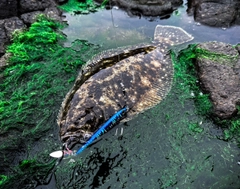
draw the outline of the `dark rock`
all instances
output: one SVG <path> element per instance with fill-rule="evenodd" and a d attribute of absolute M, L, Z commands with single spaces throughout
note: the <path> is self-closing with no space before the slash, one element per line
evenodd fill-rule
<path fill-rule="evenodd" d="M 39 14 L 43 14 L 43 12 L 41 11 L 32 11 L 34 12 L 25 13 L 21 15 L 21 18 L 25 24 L 29 26 L 31 24 L 35 21 L 36 21 L 36 19 Z"/>
<path fill-rule="evenodd" d="M 231 117 L 238 112 L 236 106 L 240 99 L 240 61 L 239 54 L 238 50 L 231 45 L 219 42 L 208 42 L 200 44 L 196 47 L 197 54 L 197 58 L 196 62 L 198 70 L 199 79 L 202 87 L 204 91 L 210 94 L 210 98 L 213 103 L 214 110 L 214 114 L 220 118 L 224 119 Z"/>
<path fill-rule="evenodd" d="M 163 0 L 112 0 L 111 2 L 111 6 L 118 6 L 118 7 L 127 11 L 129 15 L 134 15 L 139 16 L 143 15 L 144 16 L 161 16 L 172 13 L 178 6 L 182 5 L 183 1 L 181 0 L 171 0 L 167 1 Z M 104 1 L 102 0 L 95 0 L 96 2 L 101 3 Z"/>
<path fill-rule="evenodd" d="M 68 0 L 56 0 L 56 2 L 60 5 L 64 4 L 68 2 Z"/>
<path fill-rule="evenodd" d="M 8 39 L 5 29 L 5 25 L 4 27 L 5 22 L 4 20 L 0 20 L 0 58 L 5 52 L 5 46 L 9 40 Z"/>
<path fill-rule="evenodd" d="M 12 33 L 16 30 L 20 30 L 26 28 L 26 26 L 23 22 L 22 20 L 17 17 L 11 17 L 13 18 L 5 19 L 5 25 L 4 23 L 6 33 L 9 39 L 10 40 L 12 36 Z"/>
<path fill-rule="evenodd" d="M 225 0 L 189 0 L 188 3 L 188 8 L 187 13 L 188 11 L 189 15 L 194 15 L 195 22 L 196 21 L 210 26 L 221 27 L 229 27 L 234 24 L 240 23 L 239 19 L 240 11 L 238 8 L 240 5 L 240 1 L 238 0 L 231 0 L 233 1 Z"/>
<path fill-rule="evenodd" d="M 197 8 L 195 12 L 195 20 L 198 22 L 212 26 L 221 27 L 229 27 L 233 23 L 236 18 L 236 16 L 237 12 L 234 6 L 230 5 L 229 5 L 214 3 L 210 2 L 212 3 L 206 3 L 200 4 Z"/>
<path fill-rule="evenodd" d="M 10 53 L 5 53 L 4 55 L 0 57 L 0 70 L 4 69 L 8 64 L 8 58 L 10 57 Z M 1 79 L 1 78 L 4 76 L 0 75 L 0 81 Z"/>
<path fill-rule="evenodd" d="M 21 18 L 25 24 L 28 24 L 26 25 L 31 26 L 29 25 L 36 21 L 38 15 L 41 14 L 45 14 L 46 16 L 58 21 L 62 21 L 62 16 L 61 18 L 62 12 L 60 10 L 55 7 L 49 7 L 51 8 L 47 8 L 43 11 L 36 11 L 22 14 L 21 17 Z"/>
<path fill-rule="evenodd" d="M 56 7 L 50 7 L 48 8 L 47 8 L 44 10 L 44 14 L 53 19 L 58 21 L 62 21 L 63 20 L 61 16 L 62 15 L 62 11 Z"/>
<path fill-rule="evenodd" d="M 17 17 L 13 17 L 4 20 L 0 20 L 0 57 L 5 53 L 5 49 L 6 45 L 10 43 L 10 40 L 12 36 L 12 33 L 17 29 L 21 29 L 25 28 L 25 25 L 22 20 L 21 20 Z"/>
<path fill-rule="evenodd" d="M 1 0 L 0 3 L 0 19 L 8 18 L 11 17 L 16 16 L 18 15 L 17 4 L 17 0 Z"/>
<path fill-rule="evenodd" d="M 49 7 L 56 6 L 56 4 L 54 0 L 20 0 L 20 6 L 19 11 L 21 14 L 34 11 L 43 11 L 47 8 Z"/>

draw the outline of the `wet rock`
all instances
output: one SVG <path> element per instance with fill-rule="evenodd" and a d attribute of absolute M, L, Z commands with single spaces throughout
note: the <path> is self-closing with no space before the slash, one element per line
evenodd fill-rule
<path fill-rule="evenodd" d="M 210 94 L 210 98 L 213 103 L 214 110 L 214 114 L 220 118 L 224 119 L 231 117 L 238 112 L 236 106 L 240 101 L 240 64 L 239 51 L 231 45 L 219 42 L 207 42 L 199 44 L 196 48 L 197 56 L 196 62 L 198 70 L 199 79 L 202 87 L 204 91 Z"/>
<path fill-rule="evenodd" d="M 13 32 L 18 29 L 18 30 L 23 29 L 26 27 L 22 20 L 17 17 L 11 17 L 13 18 L 3 19 L 5 20 L 0 20 L 0 57 L 5 53 L 5 49 L 6 45 L 10 43 L 10 38 L 11 40 L 12 34 Z"/>
<path fill-rule="evenodd" d="M 58 21 L 62 21 L 62 16 L 61 18 L 62 12 L 60 10 L 55 7 L 49 7 L 51 8 L 47 8 L 43 11 L 35 11 L 27 13 L 22 14 L 21 17 L 21 18 L 25 24 L 29 26 L 34 22 L 36 21 L 38 15 L 40 14 L 44 14 L 49 17 L 53 19 Z"/>
<path fill-rule="evenodd" d="M 8 64 L 8 58 L 10 57 L 10 53 L 6 53 L 1 57 L 0 58 L 0 70 L 4 69 Z M 0 82 L 2 77 L 3 77 L 0 73 Z"/>
<path fill-rule="evenodd" d="M 21 17 L 21 18 L 26 25 L 30 25 L 31 24 L 35 21 L 36 21 L 36 19 L 38 15 L 44 13 L 41 11 L 32 11 L 34 12 L 26 13 L 22 14 Z"/>
<path fill-rule="evenodd" d="M 56 6 L 55 1 L 53 0 L 30 0 L 32 1 L 26 0 L 20 0 L 19 4 L 20 4 L 19 12 L 22 14 L 25 13 L 35 11 L 43 11 L 47 8 L 49 7 Z"/>
<path fill-rule="evenodd" d="M 6 34 L 9 39 L 10 40 L 14 31 L 16 30 L 20 30 L 25 28 L 26 26 L 23 22 L 22 20 L 17 17 L 11 17 L 13 18 L 5 19 L 5 25 L 4 23 Z"/>
<path fill-rule="evenodd" d="M 171 0 L 167 1 L 163 0 L 112 0 L 111 2 L 111 6 L 117 6 L 127 11 L 130 16 L 132 15 L 141 16 L 141 15 L 146 16 L 161 16 L 172 13 L 178 6 L 182 5 L 183 1 L 181 0 Z M 99 3 L 101 3 L 104 1 L 102 0 L 95 0 Z"/>
<path fill-rule="evenodd" d="M 17 16 L 18 12 L 17 7 L 17 0 L 1 0 L 0 3 L 0 19 L 8 18 L 10 17 Z"/>
<path fill-rule="evenodd" d="M 68 0 L 56 0 L 57 3 L 61 5 L 68 2 Z"/>
<path fill-rule="evenodd" d="M 221 27 L 228 27 L 234 24 L 236 24 L 240 23 L 240 19 L 239 17 L 240 11 L 238 8 L 240 5 L 240 1 L 238 0 L 231 0 L 233 1 L 225 0 L 189 0 L 188 3 L 188 10 L 187 10 L 190 15 L 194 15 L 195 22 L 196 21 L 210 26 Z"/>
<path fill-rule="evenodd" d="M 50 8 L 46 8 L 43 13 L 49 17 L 53 19 L 61 22 L 63 20 L 61 14 L 62 16 L 62 11 L 56 7 L 48 7 Z"/>
<path fill-rule="evenodd" d="M 4 20 L 0 20 L 0 58 L 5 52 L 5 46 L 8 41 L 8 39 L 6 33 L 4 24 L 5 22 Z"/>

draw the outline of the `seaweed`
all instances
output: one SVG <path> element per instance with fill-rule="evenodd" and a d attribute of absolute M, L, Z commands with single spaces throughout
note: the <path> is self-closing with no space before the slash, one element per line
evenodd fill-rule
<path fill-rule="evenodd" d="M 212 104 L 209 98 L 209 94 L 204 94 L 201 89 L 198 83 L 200 83 L 198 81 L 197 72 L 195 68 L 194 62 L 196 58 L 196 54 L 195 47 L 196 49 L 196 44 L 191 44 L 187 49 L 181 50 L 177 57 L 172 51 L 171 53 L 175 71 L 174 76 L 174 80 L 176 84 L 177 81 L 177 87 L 183 92 L 181 95 L 182 102 L 183 104 L 186 99 L 193 99 L 195 103 L 197 110 L 198 114 L 207 116 L 211 115 L 212 109 Z"/>
<path fill-rule="evenodd" d="M 91 12 L 95 12 L 100 8 L 105 6 L 106 2 L 104 1 L 105 2 L 101 5 L 97 5 L 93 0 L 86 0 L 79 2 L 81 1 L 75 0 L 70 0 L 65 4 L 61 5 L 59 8 L 66 12 L 72 12 L 76 14 L 87 14 Z"/>

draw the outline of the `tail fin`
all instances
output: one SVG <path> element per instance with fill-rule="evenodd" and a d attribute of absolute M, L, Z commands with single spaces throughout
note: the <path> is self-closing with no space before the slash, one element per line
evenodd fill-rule
<path fill-rule="evenodd" d="M 190 41 L 194 38 L 184 30 L 182 28 L 173 26 L 163 25 L 157 25 L 155 29 L 154 36 L 154 42 L 157 43 L 161 44 L 166 47 L 180 44 Z M 165 45 L 166 43 L 166 46 Z"/>

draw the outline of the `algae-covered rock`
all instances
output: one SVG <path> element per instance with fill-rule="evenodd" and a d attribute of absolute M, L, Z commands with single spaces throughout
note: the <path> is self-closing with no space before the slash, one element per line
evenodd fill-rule
<path fill-rule="evenodd" d="M 58 21 L 62 21 L 62 16 L 61 18 L 62 13 L 57 7 L 57 3 L 53 0 L 40 0 L 42 1 L 34 0 L 29 1 L 27 0 L 1 0 L 0 5 L 0 20 L 0 34 L 0 57 L 5 53 L 6 47 L 10 42 L 12 35 L 13 32 L 17 29 L 21 29 L 26 27 L 26 25 L 29 26 L 36 20 L 37 15 L 42 14 L 44 14 L 49 17 L 53 19 Z"/>
<path fill-rule="evenodd" d="M 14 17 L 3 20 L 0 20 L 0 57 L 5 53 L 5 49 L 6 45 L 10 43 L 10 38 L 12 37 L 12 33 L 17 29 L 22 29 L 26 27 L 22 20 L 21 20 L 17 17 Z"/>
<path fill-rule="evenodd" d="M 21 15 L 21 18 L 25 24 L 29 25 L 35 22 L 36 21 L 39 14 L 43 14 L 57 21 L 61 21 L 62 19 L 61 20 L 62 16 L 61 18 L 62 13 L 58 8 L 54 7 L 51 7 L 47 8 L 43 11 L 36 11 L 25 13 Z"/>
<path fill-rule="evenodd" d="M 239 52 L 234 46 L 220 42 L 207 42 L 199 44 L 196 48 L 197 56 L 196 62 L 198 69 L 199 78 L 202 86 L 205 91 L 210 94 L 210 97 L 213 103 L 214 110 L 214 114 L 221 118 L 229 118 L 233 116 L 237 111 L 236 106 L 240 99 L 240 65 Z"/>

